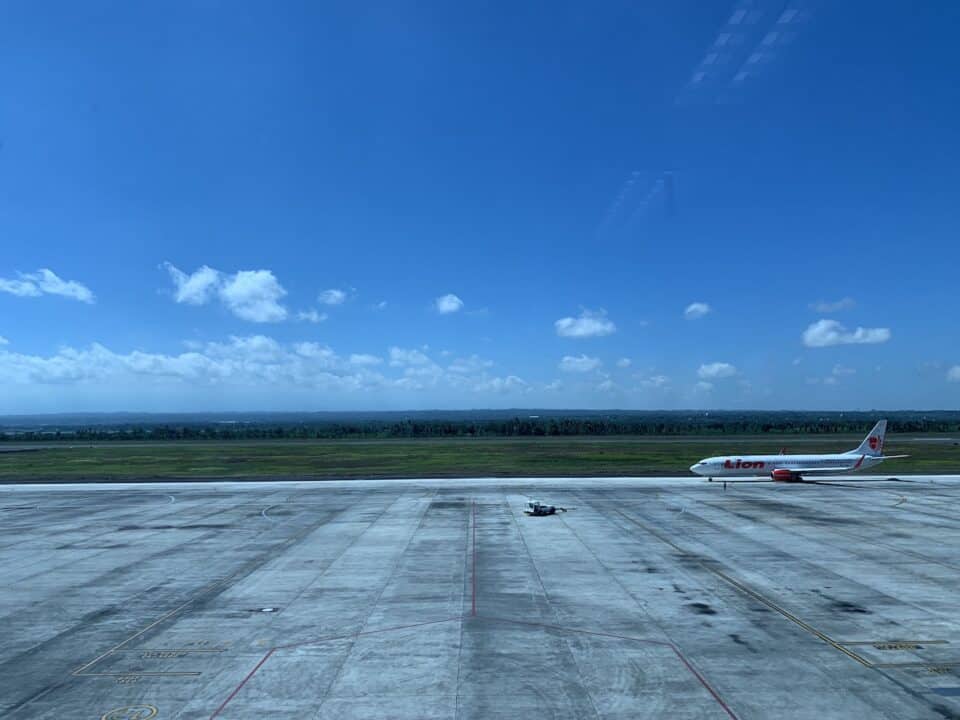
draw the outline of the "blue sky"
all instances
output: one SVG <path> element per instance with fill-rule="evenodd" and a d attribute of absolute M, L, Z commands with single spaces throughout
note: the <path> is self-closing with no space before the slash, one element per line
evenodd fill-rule
<path fill-rule="evenodd" d="M 0 36 L 0 411 L 330 409 L 518 407 L 661 408 L 950 408 L 960 402 L 960 345 L 955 319 L 960 208 L 960 101 L 954 45 L 960 5 L 862 2 L 682 2 L 536 3 L 11 3 Z"/>

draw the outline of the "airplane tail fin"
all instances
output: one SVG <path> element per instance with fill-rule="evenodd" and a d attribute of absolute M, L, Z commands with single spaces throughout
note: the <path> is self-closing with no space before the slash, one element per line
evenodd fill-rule
<path fill-rule="evenodd" d="M 877 457 L 882 455 L 883 448 L 887 424 L 887 420 L 879 420 L 867 436 L 856 450 L 852 451 L 853 454 L 865 455 L 868 457 Z"/>

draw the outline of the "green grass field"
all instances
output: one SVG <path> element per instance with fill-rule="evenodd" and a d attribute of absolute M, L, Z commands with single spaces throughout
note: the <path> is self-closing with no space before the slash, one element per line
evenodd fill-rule
<path fill-rule="evenodd" d="M 776 436 L 598 438 L 594 437 L 388 440 L 368 441 L 308 441 L 103 443 L 87 445 L 42 447 L 20 452 L 1 452 L 15 448 L 0 448 L 0 481 L 107 480 L 232 478 L 383 478 L 428 477 L 685 475 L 693 462 L 710 455 L 737 453 L 776 453 L 783 447 L 789 452 L 833 452 L 856 447 L 861 437 L 835 436 Z M 960 444 L 954 439 L 935 436 L 889 438 L 887 454 L 911 454 L 909 459 L 889 461 L 879 471 L 886 475 L 960 473 Z"/>

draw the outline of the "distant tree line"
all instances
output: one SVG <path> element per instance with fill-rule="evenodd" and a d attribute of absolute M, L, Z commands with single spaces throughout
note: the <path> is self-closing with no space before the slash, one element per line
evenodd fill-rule
<path fill-rule="evenodd" d="M 535 415 L 469 420 L 459 413 L 453 418 L 364 419 L 311 422 L 189 422 L 152 424 L 148 422 L 24 427 L 0 426 L 0 442 L 66 441 L 272 440 L 515 437 L 732 435 L 739 434 L 826 434 L 867 432 L 878 417 L 888 417 L 892 433 L 960 433 L 960 411 L 864 413 L 738 412 L 640 412 L 575 415 Z"/>

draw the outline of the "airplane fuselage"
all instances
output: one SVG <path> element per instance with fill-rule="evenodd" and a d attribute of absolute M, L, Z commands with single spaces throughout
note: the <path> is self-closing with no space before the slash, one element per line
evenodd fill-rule
<path fill-rule="evenodd" d="M 701 476 L 718 477 L 771 476 L 774 471 L 783 470 L 805 474 L 838 473 L 864 469 L 879 464 L 880 460 L 869 456 L 847 453 L 803 455 L 752 455 L 711 457 L 700 461 L 691 467 L 691 471 Z"/>

